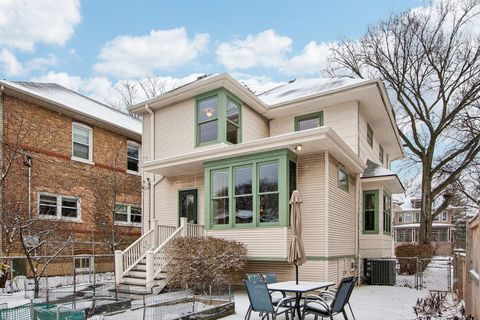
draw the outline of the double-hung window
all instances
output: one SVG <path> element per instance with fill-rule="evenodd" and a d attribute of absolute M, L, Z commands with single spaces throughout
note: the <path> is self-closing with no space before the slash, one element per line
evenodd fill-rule
<path fill-rule="evenodd" d="M 380 144 L 379 147 L 379 159 L 382 164 L 384 164 L 384 151 L 382 146 Z"/>
<path fill-rule="evenodd" d="M 383 200 L 383 224 L 383 229 L 384 233 L 390 234 L 391 232 L 391 197 L 386 193 L 384 193 Z"/>
<path fill-rule="evenodd" d="M 279 199 L 278 176 L 278 162 L 272 162 L 270 163 L 260 163 L 258 166 L 258 184 L 259 208 L 260 222 L 279 222 Z"/>
<path fill-rule="evenodd" d="M 240 130 L 240 105 L 236 102 L 231 99 L 232 98 L 227 97 L 226 104 L 226 141 L 233 144 L 237 144 L 239 142 Z"/>
<path fill-rule="evenodd" d="M 137 143 L 129 141 L 127 144 L 127 171 L 133 173 L 138 173 L 139 171 L 140 148 L 140 147 Z"/>
<path fill-rule="evenodd" d="M 218 120 L 218 94 L 210 97 L 197 101 L 197 114 L 198 136 L 198 145 L 206 144 L 218 141 L 218 129 L 219 125 Z"/>
<path fill-rule="evenodd" d="M 378 216 L 379 194 L 379 190 L 373 190 L 371 191 L 364 191 L 363 194 L 363 233 L 378 233 Z"/>
<path fill-rule="evenodd" d="M 212 172 L 212 192 L 211 196 L 212 206 L 212 212 L 214 224 L 219 225 L 227 225 L 230 223 L 229 214 L 229 169 L 220 169 Z"/>
<path fill-rule="evenodd" d="M 235 219 L 235 224 L 251 224 L 253 221 L 253 188 L 252 173 L 253 175 L 252 165 L 247 166 L 236 167 L 232 170 L 234 170 L 234 179 L 235 187 L 234 185 Z"/>
<path fill-rule="evenodd" d="M 319 127 L 323 126 L 323 111 L 320 112 L 312 113 L 311 114 L 303 115 L 295 117 L 295 131 L 300 131 Z"/>
<path fill-rule="evenodd" d="M 72 123 L 72 159 L 84 162 L 92 163 L 92 146 L 93 148 L 92 129 L 85 125 L 78 123 Z"/>
<path fill-rule="evenodd" d="M 78 220 L 80 217 L 80 205 L 79 201 L 76 197 L 51 194 L 39 194 L 38 213 L 40 217 L 47 217 L 59 219 L 74 220 Z"/>
<path fill-rule="evenodd" d="M 141 224 L 142 221 L 141 210 L 140 206 L 133 205 L 127 204 L 117 204 L 115 207 L 115 212 L 114 219 L 116 224 L 131 224 L 136 225 Z"/>
<path fill-rule="evenodd" d="M 338 168 L 338 184 L 339 188 L 343 190 L 348 192 L 349 188 L 349 175 L 348 173 L 343 166 L 339 165 Z"/>

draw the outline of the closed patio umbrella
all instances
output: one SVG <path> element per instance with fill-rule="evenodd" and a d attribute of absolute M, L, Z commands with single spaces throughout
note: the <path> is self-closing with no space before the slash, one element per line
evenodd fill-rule
<path fill-rule="evenodd" d="M 301 235 L 302 232 L 301 227 L 301 204 L 302 202 L 298 190 L 294 190 L 291 197 L 290 202 L 291 208 L 290 221 L 292 233 L 292 239 L 289 246 L 288 259 L 288 263 L 295 263 L 296 273 L 296 284 L 298 284 L 298 266 L 301 266 L 306 260 L 305 252 Z"/>

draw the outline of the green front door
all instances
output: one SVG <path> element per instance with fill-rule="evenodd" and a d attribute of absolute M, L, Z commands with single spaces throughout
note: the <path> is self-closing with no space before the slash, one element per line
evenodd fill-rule
<path fill-rule="evenodd" d="M 197 224 L 197 189 L 193 189 L 189 190 L 183 190 L 179 191 L 179 218 L 186 217 L 188 223 Z"/>

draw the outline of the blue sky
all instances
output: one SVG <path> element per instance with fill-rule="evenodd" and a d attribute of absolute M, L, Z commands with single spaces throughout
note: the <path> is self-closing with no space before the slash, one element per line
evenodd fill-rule
<path fill-rule="evenodd" d="M 343 38 L 359 38 L 368 26 L 391 13 L 429 4 L 420 0 L 300 1 L 157 1 L 31 0 L 27 1 L 0 0 L 0 57 L 0 77 L 12 80 L 54 81 L 103 101 L 108 101 L 115 93 L 114 89 L 119 80 L 137 79 L 154 75 L 164 77 L 172 83 L 185 81 L 198 74 L 230 72 L 243 79 L 259 86 L 294 78 L 317 76 L 324 65 L 329 44 Z"/>

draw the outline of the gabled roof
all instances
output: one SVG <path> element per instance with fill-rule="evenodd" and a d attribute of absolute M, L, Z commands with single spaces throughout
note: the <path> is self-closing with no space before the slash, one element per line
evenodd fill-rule
<path fill-rule="evenodd" d="M 369 82 L 372 80 L 344 78 L 305 78 L 303 79 L 299 79 L 293 80 L 281 85 L 264 92 L 258 95 L 261 100 L 270 106 L 274 106 L 281 103 L 326 92 L 332 90 L 338 89 L 352 85 Z"/>
<path fill-rule="evenodd" d="M 114 130 L 127 131 L 132 136 L 139 138 L 142 132 L 142 124 L 140 120 L 93 99 L 80 94 L 67 88 L 55 83 L 22 82 L 8 81 L 2 80 L 0 83 L 5 89 L 14 91 L 18 94 L 34 98 L 44 102 L 46 107 L 50 105 L 54 106 L 58 109 L 62 109 L 74 115 L 78 115 L 86 121 L 90 120 L 94 124 L 102 123 Z"/>

